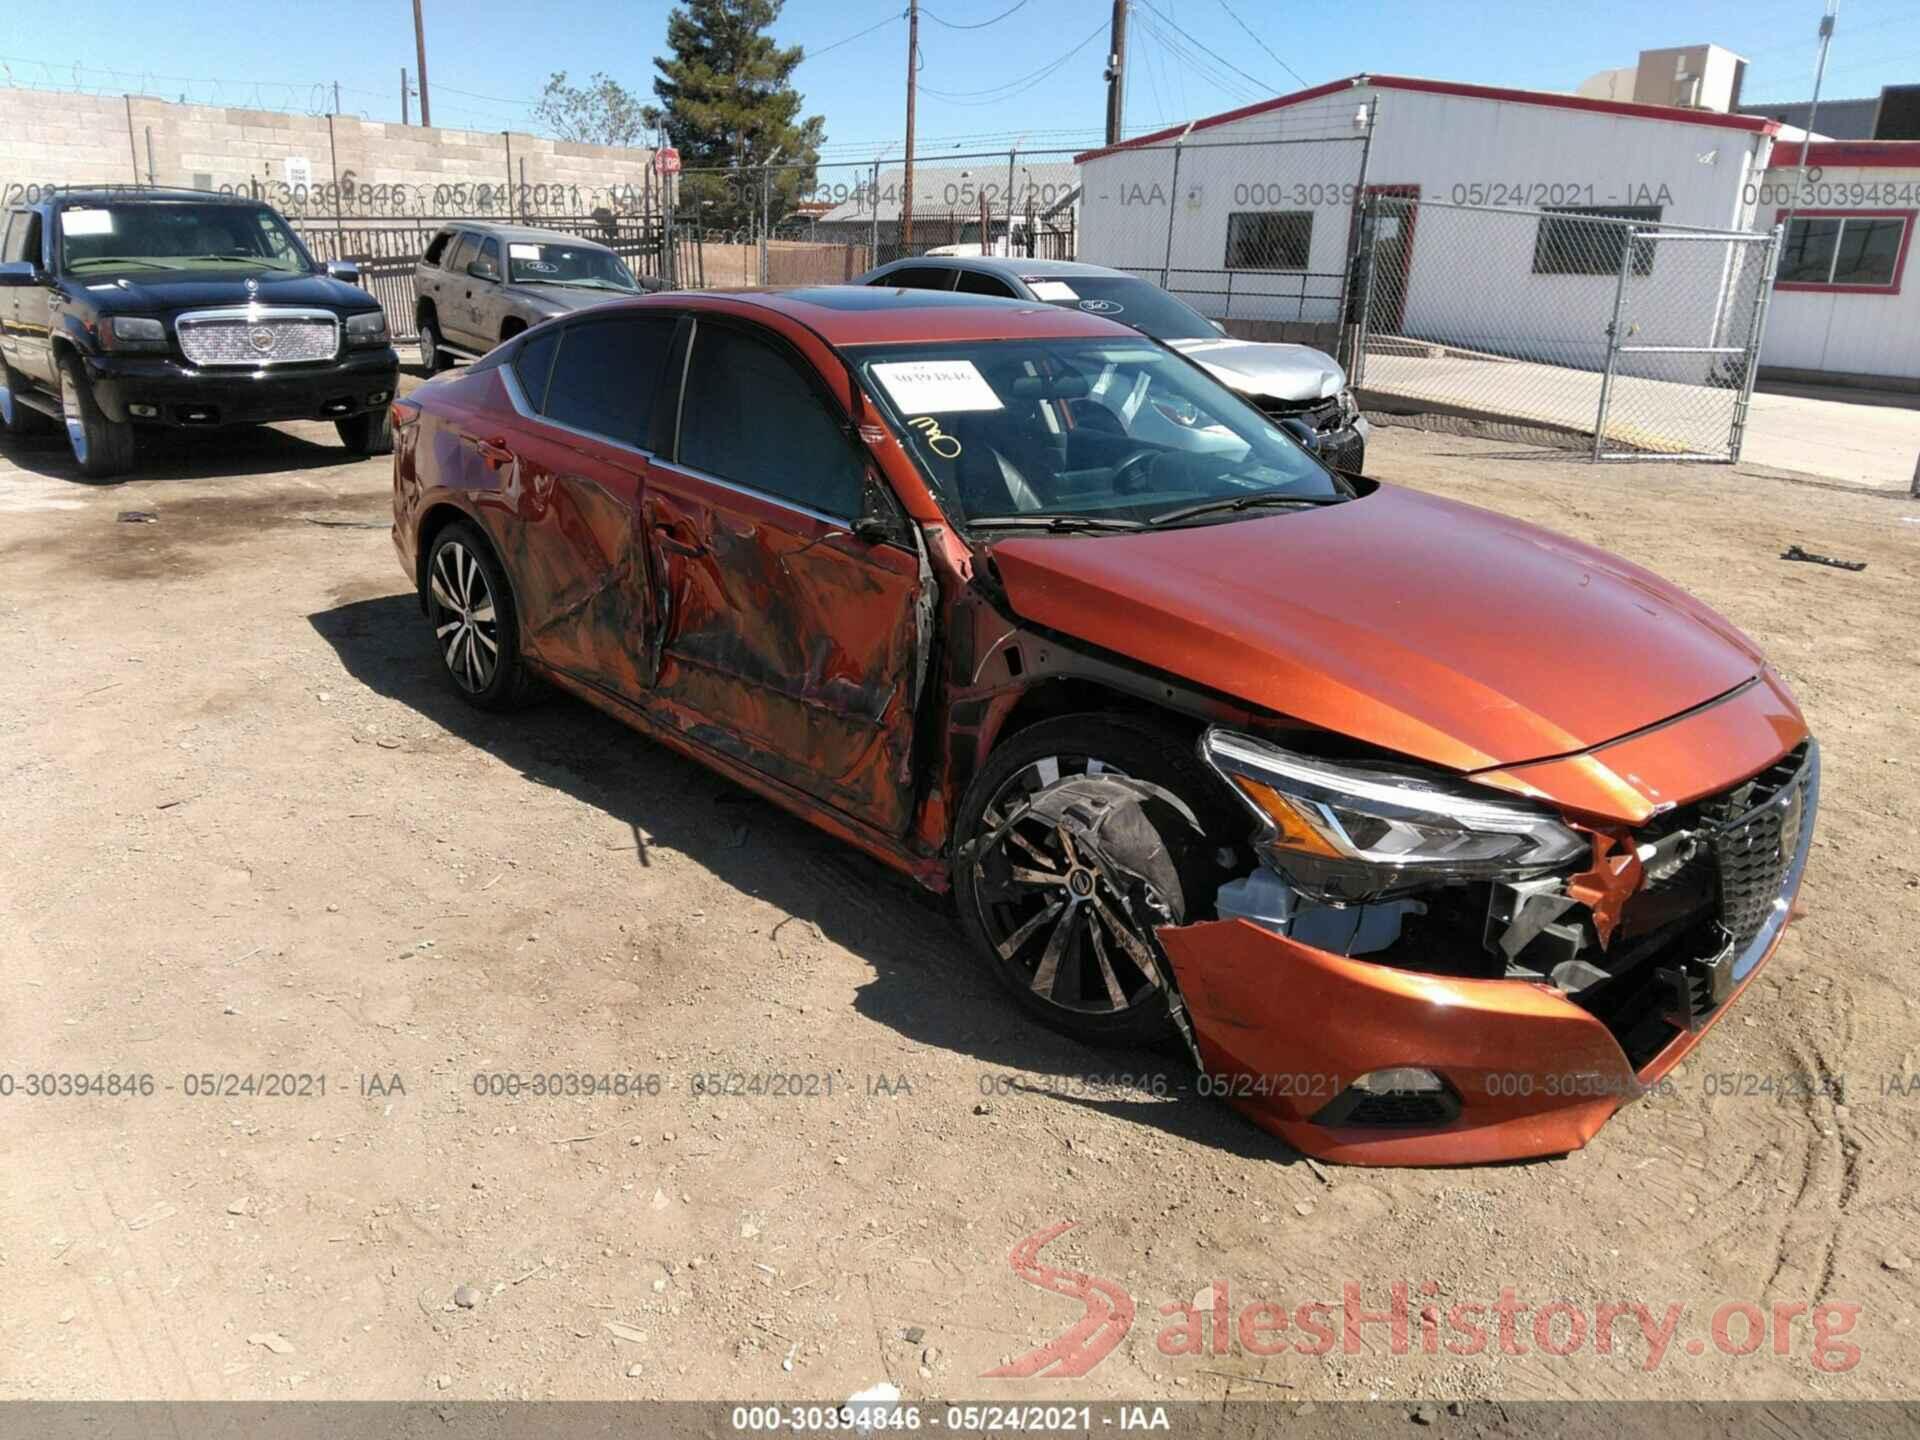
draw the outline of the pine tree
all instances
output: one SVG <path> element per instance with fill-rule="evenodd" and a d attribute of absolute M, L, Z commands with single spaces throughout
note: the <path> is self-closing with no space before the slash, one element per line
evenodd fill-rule
<path fill-rule="evenodd" d="M 681 153 L 683 171 L 680 188 L 681 218 L 723 228 L 748 227 L 760 209 L 761 164 L 778 149 L 777 168 L 771 177 L 769 208 L 775 223 L 814 183 L 814 171 L 825 130 L 822 116 L 799 117 L 805 98 L 789 83 L 804 54 L 802 47 L 779 48 L 767 31 L 779 16 L 784 0 L 688 0 L 669 14 L 667 39 L 672 55 L 656 57 L 654 91 L 661 103 L 648 117 Z"/>

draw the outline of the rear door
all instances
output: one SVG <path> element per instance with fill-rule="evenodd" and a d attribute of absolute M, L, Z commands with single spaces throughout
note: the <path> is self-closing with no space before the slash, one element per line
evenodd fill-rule
<path fill-rule="evenodd" d="M 484 457 L 502 471 L 500 488 L 513 512 L 501 545 L 520 609 L 523 641 L 540 662 L 637 703 L 650 686 L 657 653 L 650 614 L 652 600 L 639 510 L 662 412 L 658 402 L 679 320 L 671 312 L 584 319 L 541 331 L 518 343 L 506 372 L 513 407 L 501 434 L 473 436 Z"/>
<path fill-rule="evenodd" d="M 467 293 L 471 283 L 468 269 L 478 252 L 480 238 L 471 232 L 462 231 L 447 250 L 446 269 L 438 287 L 439 301 L 437 306 L 443 337 L 463 349 L 473 349 Z"/>
<path fill-rule="evenodd" d="M 889 833 L 903 833 L 912 812 L 911 735 L 919 678 L 922 567 L 909 530 L 854 438 L 837 401 L 807 359 L 769 329 L 703 312 L 688 327 L 675 451 L 650 466 L 643 504 L 662 652 L 655 697 L 665 719 L 714 747 Z M 891 539 L 862 541 L 849 528 L 865 508 L 886 505 Z"/>

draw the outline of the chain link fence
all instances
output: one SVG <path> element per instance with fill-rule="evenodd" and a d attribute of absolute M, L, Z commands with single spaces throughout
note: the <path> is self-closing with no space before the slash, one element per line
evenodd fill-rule
<path fill-rule="evenodd" d="M 1562 441 L 1576 437 L 1599 459 L 1626 458 L 1737 461 L 1756 367 L 1778 245 L 1774 234 L 1702 230 L 1662 224 L 1653 210 L 1568 208 L 1507 211 L 1377 194 L 1364 207 L 1353 285 L 1359 329 L 1354 341 L 1353 378 L 1372 404 L 1516 425 Z"/>

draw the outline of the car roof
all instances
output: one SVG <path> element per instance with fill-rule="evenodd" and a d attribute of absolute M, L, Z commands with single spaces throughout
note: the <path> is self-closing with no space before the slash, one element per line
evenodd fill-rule
<path fill-rule="evenodd" d="M 246 195 L 187 189 L 104 184 L 96 186 L 63 186 L 43 196 L 44 203 L 95 205 L 137 203 L 173 203 L 188 202 L 270 208 L 266 200 Z"/>
<path fill-rule="evenodd" d="M 902 267 L 910 265 L 982 272 L 1019 279 L 1033 277 L 1102 276 L 1132 278 L 1128 272 L 1084 262 L 1021 257 L 979 256 L 924 256 L 906 258 L 895 263 Z"/>
<path fill-rule="evenodd" d="M 738 311 L 743 308 L 781 316 L 807 327 L 833 347 L 1010 339 L 1140 339 L 1137 331 L 1092 315 L 1039 302 L 882 286 L 833 285 L 807 288 L 669 292 L 593 307 L 597 316 L 616 308 Z"/>
<path fill-rule="evenodd" d="M 444 231 L 464 230 L 505 240 L 544 243 L 588 244 L 601 248 L 610 248 L 605 241 L 575 232 L 488 221 L 452 220 L 439 227 Z"/>

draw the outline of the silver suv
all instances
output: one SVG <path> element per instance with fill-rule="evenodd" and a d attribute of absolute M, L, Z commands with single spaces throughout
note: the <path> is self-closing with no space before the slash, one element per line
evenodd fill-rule
<path fill-rule="evenodd" d="M 474 359 L 521 331 L 561 313 L 665 287 L 657 278 L 637 279 L 619 255 L 605 245 L 571 233 L 506 224 L 463 222 L 441 229 L 432 239 L 415 269 L 416 321 L 421 365 L 432 375 L 457 359 Z"/>

